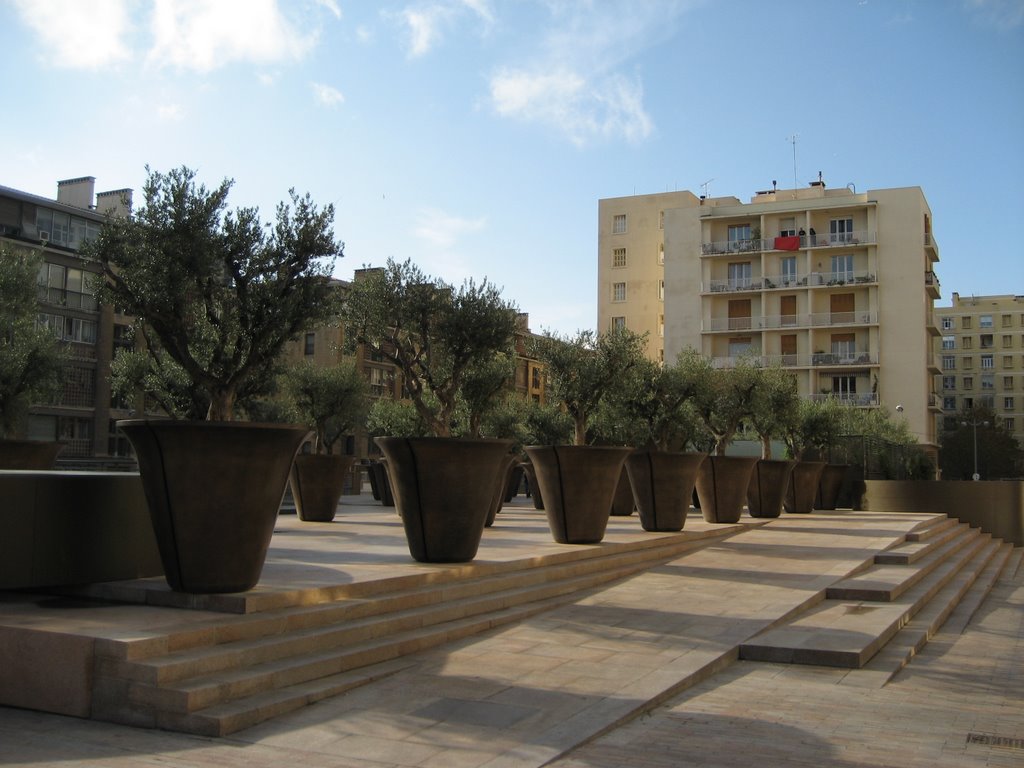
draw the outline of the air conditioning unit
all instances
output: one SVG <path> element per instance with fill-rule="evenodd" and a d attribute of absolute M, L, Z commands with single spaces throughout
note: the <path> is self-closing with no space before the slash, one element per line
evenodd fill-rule
<path fill-rule="evenodd" d="M 39 230 L 38 233 L 39 240 L 43 243 L 49 242 L 50 238 L 50 232 L 43 230 Z"/>

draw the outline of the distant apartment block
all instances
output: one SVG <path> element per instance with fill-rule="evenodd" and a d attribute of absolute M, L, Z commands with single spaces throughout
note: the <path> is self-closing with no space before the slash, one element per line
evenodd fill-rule
<path fill-rule="evenodd" d="M 961 412 L 981 407 L 991 410 L 1000 424 L 1024 445 L 1024 295 L 961 296 L 954 291 L 951 307 L 936 307 L 935 312 L 941 331 L 936 353 L 940 359 L 942 408 L 947 429 L 957 429 Z"/>
<path fill-rule="evenodd" d="M 939 373 L 933 345 L 939 334 L 932 303 L 941 295 L 934 267 L 940 256 L 932 232 L 932 215 L 920 187 L 858 191 L 851 187 L 829 190 L 821 179 L 804 189 L 760 191 L 747 204 L 734 197 L 703 198 L 686 191 L 599 200 L 599 266 L 598 325 L 602 331 L 618 325 L 649 334 L 648 354 L 653 360 L 672 360 L 687 346 L 699 350 L 720 366 L 732 366 L 741 355 L 754 355 L 766 363 L 779 363 L 792 370 L 805 397 L 833 395 L 857 407 L 902 406 L 910 428 L 924 446 L 935 451 L 942 408 L 936 388 Z"/>

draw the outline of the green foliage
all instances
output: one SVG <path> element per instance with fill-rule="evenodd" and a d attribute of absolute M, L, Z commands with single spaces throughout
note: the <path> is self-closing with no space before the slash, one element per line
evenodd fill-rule
<path fill-rule="evenodd" d="M 481 436 L 482 420 L 497 407 L 509 390 L 515 371 L 515 359 L 510 353 L 499 352 L 488 359 L 482 360 L 468 368 L 459 393 L 466 406 L 468 419 L 468 436 L 476 438 Z"/>
<path fill-rule="evenodd" d="M 761 441 L 763 459 L 772 459 L 771 439 L 791 431 L 798 416 L 800 400 L 796 379 L 792 373 L 778 366 L 757 369 L 756 385 L 751 402 L 750 412 L 747 418 L 750 426 L 757 434 Z"/>
<path fill-rule="evenodd" d="M 115 305 L 144 324 L 154 362 L 149 375 L 155 378 L 170 372 L 171 366 L 155 362 L 162 355 L 179 367 L 192 384 L 205 392 L 209 403 L 207 419 L 232 420 L 236 400 L 250 379 L 266 376 L 285 343 L 304 330 L 331 321 L 337 312 L 337 293 L 329 281 L 334 257 L 342 254 L 343 246 L 333 239 L 333 205 L 320 209 L 309 199 L 289 190 L 290 202 L 278 204 L 274 224 L 263 224 L 255 207 L 226 211 L 230 179 L 211 190 L 195 181 L 195 172 L 184 167 L 163 173 L 147 170 L 143 206 L 129 218 L 110 218 L 96 239 L 83 248 L 83 254 L 101 263 L 106 282 L 100 292 L 100 301 Z M 190 416 L 197 403 L 190 397 Z"/>
<path fill-rule="evenodd" d="M 646 335 L 639 335 L 627 329 L 615 329 L 607 333 L 595 334 L 589 330 L 578 331 L 574 337 L 562 337 L 549 333 L 542 337 L 531 340 L 529 352 L 543 364 L 550 398 L 562 404 L 573 420 L 575 431 L 575 445 L 586 445 L 589 421 L 605 397 L 614 397 L 616 388 L 627 387 L 632 370 L 645 359 Z"/>
<path fill-rule="evenodd" d="M 425 274 L 408 259 L 401 264 L 389 258 L 385 268 L 368 271 L 354 281 L 346 297 L 343 316 L 349 338 L 382 356 L 402 370 L 406 390 L 419 417 L 433 435 L 450 437 L 467 379 L 486 371 L 498 354 L 512 358 L 517 308 L 502 299 L 499 290 L 485 279 L 480 285 L 469 279 L 457 289 Z"/>
<path fill-rule="evenodd" d="M 36 284 L 42 260 L 38 253 L 12 248 L 0 243 L 0 437 L 13 436 L 24 419 L 30 403 L 49 400 L 60 390 L 65 354 L 63 346 L 48 329 L 37 326 Z"/>
<path fill-rule="evenodd" d="M 291 395 L 301 420 L 315 432 L 314 452 L 332 454 L 335 443 L 365 421 L 369 405 L 369 384 L 353 362 L 344 362 L 330 366 L 322 366 L 304 361 L 289 368 L 285 374 L 285 389 Z"/>
<path fill-rule="evenodd" d="M 977 467 L 982 480 L 1024 477 L 1024 451 L 1013 435 L 1004 429 L 998 416 L 990 408 L 976 407 L 958 414 L 955 429 L 943 432 L 941 436 L 940 464 L 943 479 L 956 480 L 970 480 L 974 472 L 975 434 L 977 441 Z"/>
<path fill-rule="evenodd" d="M 826 397 L 820 400 L 800 399 L 797 413 L 797 417 L 791 424 L 784 437 L 790 457 L 798 460 L 807 458 L 811 451 L 816 451 L 820 456 L 824 457 L 830 445 L 834 444 L 843 431 L 843 417 L 850 409 L 834 397 Z"/>
<path fill-rule="evenodd" d="M 734 368 L 713 368 L 698 361 L 694 352 L 692 365 L 701 366 L 702 374 L 708 377 L 710 386 L 703 390 L 706 394 L 700 399 L 693 399 L 693 405 L 708 432 L 712 436 L 715 454 L 722 455 L 746 419 L 753 413 L 755 397 L 761 376 L 759 370 L 750 360 L 740 359 Z"/>
<path fill-rule="evenodd" d="M 422 419 L 413 403 L 407 400 L 395 400 L 389 397 L 384 397 L 375 400 L 368 411 L 367 420 L 367 427 L 371 435 L 376 436 L 411 437 L 423 437 L 431 434 L 429 427 Z"/>

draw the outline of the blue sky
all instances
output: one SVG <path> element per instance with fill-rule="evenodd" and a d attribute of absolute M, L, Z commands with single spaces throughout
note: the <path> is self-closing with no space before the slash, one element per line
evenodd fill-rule
<path fill-rule="evenodd" d="M 233 206 L 258 205 L 266 219 L 291 187 L 336 206 L 336 234 L 347 248 L 334 273 L 347 280 L 355 268 L 406 258 L 450 282 L 487 277 L 530 315 L 532 328 L 567 332 L 596 325 L 597 200 L 604 197 L 685 189 L 748 199 L 758 189 L 793 186 L 793 134 L 800 187 L 822 174 L 828 185 L 870 188 L 921 186 L 933 210 L 944 305 L 952 294 L 1024 293 L 1024 237 L 1015 232 L 1024 196 L 1024 0 L 657 0 L 537 0 L 434 0 L 372 3 L 337 0 L 0 0 L 0 65 L 4 74 L 0 184 L 54 198 L 58 179 L 95 175 L 98 191 L 141 186 L 147 164 L 158 171 L 187 164 L 209 185 L 234 177 Z"/>

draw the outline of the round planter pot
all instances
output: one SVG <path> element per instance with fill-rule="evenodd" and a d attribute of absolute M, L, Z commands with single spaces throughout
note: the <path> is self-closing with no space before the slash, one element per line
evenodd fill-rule
<path fill-rule="evenodd" d="M 485 527 L 490 527 L 494 524 L 497 513 L 501 510 L 507 494 L 507 489 L 510 482 L 510 476 L 518 458 L 512 454 L 507 454 L 503 461 L 499 471 L 494 490 L 494 495 L 492 500 Z"/>
<path fill-rule="evenodd" d="M 623 463 L 633 449 L 622 447 L 590 446 L 532 446 L 525 448 L 533 464 L 539 488 L 543 494 L 545 510 L 554 541 L 565 544 L 583 544 L 598 543 L 603 539 L 609 518 L 613 497 L 621 476 Z"/>
<path fill-rule="evenodd" d="M 543 510 L 544 506 L 542 494 L 532 462 L 527 461 L 522 463 L 523 470 L 526 475 L 530 494 L 534 504 L 534 508 L 538 510 Z"/>
<path fill-rule="evenodd" d="M 624 464 L 621 471 L 620 478 L 615 491 L 613 498 L 611 510 L 611 515 L 620 517 L 627 516 L 631 516 L 634 510 L 635 504 L 634 494 L 629 475 Z"/>
<path fill-rule="evenodd" d="M 707 455 L 702 453 L 689 453 L 648 451 L 633 452 L 626 459 L 625 466 L 628 472 L 643 529 L 652 532 L 675 532 L 683 529 L 690 506 L 697 475 Z"/>
<path fill-rule="evenodd" d="M 289 479 L 298 517 L 301 521 L 314 522 L 330 522 L 334 519 L 337 507 L 344 488 L 345 479 L 354 461 L 354 456 L 337 455 L 297 454 L 294 460 Z"/>
<path fill-rule="evenodd" d="M 130 420 L 117 423 L 135 448 L 142 481 L 167 582 L 174 591 L 193 593 L 225 593 L 247 591 L 258 582 L 273 532 L 285 486 L 296 452 L 309 433 L 305 427 L 237 422 L 209 422 L 153 420 Z"/>
<path fill-rule="evenodd" d="M 17 470 L 49 470 L 53 469 L 56 458 L 65 445 L 61 442 L 5 439 L 0 441 L 0 469 Z"/>
<path fill-rule="evenodd" d="M 395 504 L 401 517 L 411 555 L 416 561 L 436 563 L 468 562 L 476 556 L 483 530 L 493 504 L 496 488 L 504 476 L 501 472 L 513 441 L 442 438 L 412 438 L 380 437 L 374 439 L 386 456 Z"/>
<path fill-rule="evenodd" d="M 824 510 L 835 510 L 840 493 L 849 465 L 843 464 L 829 464 L 825 465 L 820 478 L 818 487 L 819 499 L 818 508 Z"/>
<path fill-rule="evenodd" d="M 812 512 L 818 488 L 819 479 L 826 463 L 815 461 L 799 461 L 793 469 L 790 483 L 784 503 L 785 512 L 803 514 Z"/>
<path fill-rule="evenodd" d="M 383 506 L 395 506 L 394 498 L 386 463 L 378 460 L 374 461 L 370 464 L 368 473 L 372 477 L 371 486 L 377 488 L 374 496 L 376 500 L 380 501 Z"/>
<path fill-rule="evenodd" d="M 747 491 L 747 505 L 750 516 L 758 518 L 775 518 L 781 515 L 786 495 L 789 488 L 792 472 L 798 462 L 789 460 L 771 460 L 761 459 L 756 463 Z"/>
<path fill-rule="evenodd" d="M 710 456 L 701 464 L 696 481 L 696 487 L 704 520 L 710 523 L 735 523 L 739 521 L 746 499 L 746 494 L 752 472 L 758 460 L 756 457 L 726 456 Z"/>

